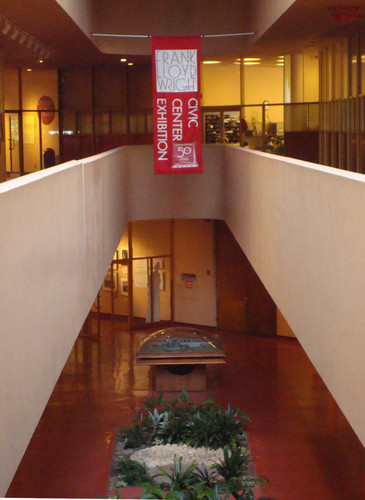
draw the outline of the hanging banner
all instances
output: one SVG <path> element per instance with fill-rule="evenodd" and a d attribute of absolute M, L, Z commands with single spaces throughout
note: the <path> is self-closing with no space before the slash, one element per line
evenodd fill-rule
<path fill-rule="evenodd" d="M 179 174 L 202 173 L 201 130 L 201 120 L 200 103 L 201 99 L 200 86 L 200 37 L 152 37 L 153 93 L 154 137 L 154 156 L 155 174 Z"/>

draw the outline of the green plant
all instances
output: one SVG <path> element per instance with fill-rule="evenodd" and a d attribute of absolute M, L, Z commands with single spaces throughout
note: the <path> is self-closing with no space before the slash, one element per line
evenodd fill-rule
<path fill-rule="evenodd" d="M 232 496 L 237 500 L 255 500 L 255 496 L 254 489 L 258 483 L 259 484 L 264 485 L 269 482 L 266 478 L 261 477 L 259 478 L 255 478 L 248 476 L 242 477 L 236 477 L 222 483 L 220 483 L 220 492 L 228 494 Z M 270 500 L 270 497 L 260 497 L 256 500 Z"/>
<path fill-rule="evenodd" d="M 165 492 L 162 488 L 153 484 L 145 486 L 142 492 L 141 499 L 175 499 L 182 500 L 185 498 L 183 493 L 179 491 L 170 490 L 166 495 Z"/>
<path fill-rule="evenodd" d="M 223 450 L 223 460 L 220 460 L 212 466 L 226 481 L 233 479 L 238 478 L 247 472 L 248 468 L 249 458 L 248 454 L 246 450 L 240 447 L 234 447 L 230 450 L 228 446 L 225 446 Z"/>
<path fill-rule="evenodd" d="M 222 500 L 222 496 L 221 495 L 223 492 L 219 484 L 215 484 L 214 487 L 208 487 L 202 483 L 198 483 L 192 486 L 190 493 L 192 495 L 192 499 L 207 500 Z M 224 492 L 225 494 L 223 500 L 229 500 L 229 492 Z"/>
<path fill-rule="evenodd" d="M 143 403 L 144 406 L 148 409 L 160 408 L 162 404 L 164 406 L 165 410 L 170 410 L 171 408 L 169 401 L 163 399 L 163 394 L 164 393 L 160 392 L 157 398 L 146 398 L 146 399 Z"/>
<path fill-rule="evenodd" d="M 192 422 L 189 422 L 190 428 L 190 434 L 186 442 L 193 446 L 205 446 L 215 449 L 220 448 L 227 444 L 231 445 L 235 445 L 242 440 L 243 428 L 243 420 L 250 420 L 237 408 L 232 409 L 229 405 L 225 412 L 219 405 L 212 403 L 212 406 L 199 408 Z"/>
<path fill-rule="evenodd" d="M 217 476 L 215 471 L 210 469 L 209 471 L 207 467 L 205 464 L 202 464 L 201 468 L 199 467 L 198 466 L 194 472 L 194 475 L 199 483 L 208 487 L 209 488 L 214 488 L 217 484 Z"/>
<path fill-rule="evenodd" d="M 191 462 L 186 468 L 185 471 L 182 465 L 183 457 L 179 457 L 178 459 L 176 455 L 174 457 L 174 463 L 169 472 L 161 467 L 157 467 L 160 473 L 153 477 L 157 477 L 161 475 L 165 476 L 170 482 L 172 490 L 180 491 L 186 489 L 190 485 L 196 482 L 196 478 L 193 473 L 197 466 L 195 461 Z"/>
<path fill-rule="evenodd" d="M 237 408 L 231 408 L 230 406 L 224 411 L 221 406 L 214 402 L 211 396 L 205 401 L 198 406 L 189 401 L 189 397 L 187 392 L 183 390 L 181 396 L 167 401 L 163 399 L 162 392 L 156 400 L 149 398 L 147 405 L 152 409 L 154 403 L 164 407 L 165 409 L 161 414 L 156 407 L 149 413 L 152 424 L 154 438 L 160 440 L 165 443 L 178 443 L 183 442 L 195 447 L 204 446 L 216 449 L 222 447 L 226 444 L 235 445 L 242 440 L 243 426 L 243 422 L 250 420 Z"/>
<path fill-rule="evenodd" d="M 138 462 L 130 459 L 123 456 L 119 456 L 117 462 L 114 467 L 115 470 L 118 474 L 118 479 L 122 481 L 126 485 L 134 486 L 135 485 L 140 485 L 147 482 L 151 482 L 153 480 L 149 474 L 145 465 Z"/>

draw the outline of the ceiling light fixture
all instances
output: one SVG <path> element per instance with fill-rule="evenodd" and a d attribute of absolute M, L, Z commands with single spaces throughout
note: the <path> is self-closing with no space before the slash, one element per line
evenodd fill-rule
<path fill-rule="evenodd" d="M 222 61 L 216 60 L 207 60 L 203 61 L 203 64 L 209 65 L 213 65 L 222 63 Z"/>
<path fill-rule="evenodd" d="M 127 59 L 125 58 L 120 58 L 120 62 L 127 62 Z"/>
<path fill-rule="evenodd" d="M 261 58 L 257 57 L 246 57 L 248 58 L 244 58 L 244 62 L 257 62 L 261 61 Z"/>

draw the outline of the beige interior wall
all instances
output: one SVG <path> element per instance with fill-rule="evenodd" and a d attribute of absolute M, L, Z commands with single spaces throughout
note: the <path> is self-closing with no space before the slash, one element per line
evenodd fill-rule
<path fill-rule="evenodd" d="M 252 65 L 254 66 L 246 65 L 243 70 L 244 72 L 244 91 L 243 95 L 245 104 L 261 104 L 265 101 L 272 103 L 284 103 L 284 74 L 283 67 Z M 282 134 L 284 116 L 283 116 L 283 106 L 268 106 L 265 118 L 266 122 L 266 127 L 269 122 L 277 124 L 278 132 Z M 252 122 L 252 118 L 255 117 L 257 121 L 257 132 L 261 134 L 262 126 L 262 107 L 246 107 L 244 110 L 244 116 L 247 122 L 249 129 L 253 129 Z"/>
<path fill-rule="evenodd" d="M 319 99 L 319 58 L 318 53 L 305 53 L 304 56 L 304 102 L 317 102 Z"/>
<path fill-rule="evenodd" d="M 125 147 L 128 164 L 137 167 L 128 169 L 128 195 L 129 221 L 163 219 L 167 217 L 175 219 L 186 218 L 194 218 L 221 219 L 223 215 L 223 190 L 222 179 L 224 168 L 222 161 L 222 148 L 217 145 L 211 146 L 203 145 L 203 162 L 204 174 L 166 175 L 153 175 L 153 163 L 152 146 Z"/>
<path fill-rule="evenodd" d="M 362 215 L 365 210 L 365 179 L 363 175 L 320 166 L 292 159 L 270 157 L 266 154 L 225 146 L 225 198 L 226 206 L 225 219 L 232 232 L 329 389 L 360 439 L 365 445 L 365 372 L 363 368 L 363 353 L 365 348 L 363 302 L 365 295 L 365 278 L 360 266 L 365 250 L 365 241 L 362 230 Z"/>
<path fill-rule="evenodd" d="M 216 309 L 215 268 L 214 239 L 214 226 L 211 220 L 180 220 L 175 220 L 175 320 L 180 322 L 210 326 L 216 326 L 216 320 L 217 316 Z M 183 273 L 196 275 L 196 280 L 188 287 L 182 277 Z"/>
<path fill-rule="evenodd" d="M 244 67 L 245 88 L 244 89 L 244 104 L 260 104 L 265 100 L 274 103 L 282 103 L 284 98 L 283 91 L 284 80 L 283 77 L 283 67 L 266 66 L 256 65 L 252 66 L 248 65 Z"/>
<path fill-rule="evenodd" d="M 240 77 L 240 64 L 226 63 L 223 62 L 219 64 L 201 64 L 201 71 L 202 106 L 241 105 Z"/>

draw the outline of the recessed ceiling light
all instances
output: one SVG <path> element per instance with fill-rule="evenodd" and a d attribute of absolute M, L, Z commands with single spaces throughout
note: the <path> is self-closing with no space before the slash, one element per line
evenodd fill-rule
<path fill-rule="evenodd" d="M 133 62 L 129 62 L 128 65 L 128 66 L 132 66 L 135 64 Z"/>
<path fill-rule="evenodd" d="M 244 61 L 244 65 L 259 65 L 262 63 L 259 61 Z"/>
<path fill-rule="evenodd" d="M 212 65 L 214 64 L 218 64 L 222 63 L 222 61 L 214 60 L 207 60 L 203 61 L 203 64 L 208 64 Z"/>
<path fill-rule="evenodd" d="M 27 68 L 26 70 L 27 72 L 31 72 L 33 70 L 31 68 Z"/>
<path fill-rule="evenodd" d="M 120 62 L 127 62 L 127 59 L 125 58 L 120 58 Z"/>
<path fill-rule="evenodd" d="M 253 57 L 246 57 L 248 58 L 244 58 L 244 62 L 257 62 L 261 61 L 261 58 Z"/>

